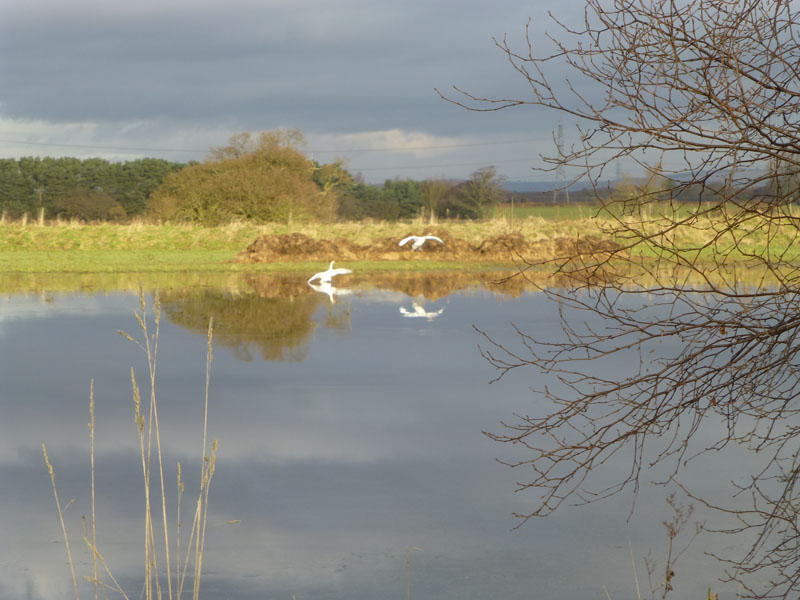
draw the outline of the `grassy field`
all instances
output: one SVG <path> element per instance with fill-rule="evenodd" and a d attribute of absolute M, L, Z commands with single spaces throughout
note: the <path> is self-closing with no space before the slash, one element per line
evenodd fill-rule
<path fill-rule="evenodd" d="M 429 227 L 404 223 L 355 223 L 300 225 L 291 228 L 281 224 L 266 225 L 234 224 L 213 228 L 188 225 L 135 223 L 86 225 L 61 223 L 33 224 L 29 223 L 0 224 L 0 273 L 71 272 L 92 273 L 187 271 L 217 271 L 224 272 L 280 270 L 287 271 L 308 270 L 309 263 L 296 263 L 241 265 L 228 263 L 261 234 L 302 233 L 316 239 L 344 239 L 363 245 L 384 237 L 400 238 L 412 232 L 421 233 Z M 597 227 L 587 222 L 572 221 L 554 222 L 538 218 L 529 218 L 511 225 L 505 218 L 482 222 L 461 222 L 442 225 L 454 236 L 476 245 L 488 237 L 516 231 L 533 240 L 565 236 L 573 237 L 590 229 L 596 231 Z M 448 268 L 447 264 L 425 262 L 425 270 Z M 413 261 L 400 264 L 392 263 L 392 269 L 413 269 Z M 374 270 L 387 269 L 387 264 L 364 265 Z M 464 267 L 450 264 L 450 268 Z"/>
<path fill-rule="evenodd" d="M 492 214 L 492 219 L 502 219 L 514 223 L 518 221 L 533 218 L 542 219 L 546 221 L 583 221 L 596 218 L 602 220 L 620 216 L 622 212 L 621 204 L 613 203 L 603 206 L 598 203 L 576 203 L 556 205 L 535 203 L 518 203 L 513 206 L 509 204 L 503 204 L 496 207 Z M 681 217 L 690 215 L 698 210 L 698 204 L 688 203 L 672 205 L 666 203 L 652 203 L 647 205 L 643 211 L 648 218 L 663 216 L 674 216 Z M 626 208 L 629 212 L 633 209 L 629 204 Z"/>
<path fill-rule="evenodd" d="M 191 225 L 144 223 L 90 225 L 60 222 L 7 222 L 0 225 L 0 274 L 6 277 L 13 273 L 164 273 L 203 271 L 225 273 L 275 271 L 304 272 L 320 266 L 327 258 L 311 263 L 265 263 L 246 265 L 229 262 L 261 234 L 277 235 L 298 232 L 315 239 L 339 239 L 365 245 L 386 237 L 400 238 L 411 233 L 425 233 L 434 227 L 418 223 L 365 222 L 328 224 L 280 224 L 258 225 L 238 223 L 212 228 Z M 476 246 L 488 238 L 516 232 L 531 242 L 591 235 L 608 239 L 604 229 L 611 221 L 601 215 L 590 218 L 591 206 L 570 205 L 529 207 L 538 210 L 537 216 L 507 218 L 501 217 L 479 222 L 462 221 L 441 223 L 435 227 L 447 230 L 452 236 Z M 747 231 L 737 231 L 734 239 L 729 233 L 719 234 L 725 227 L 720 219 L 703 217 L 691 227 L 682 227 L 670 233 L 671 241 L 689 257 L 706 258 L 726 253 L 737 244 L 731 258 L 748 253 L 780 257 L 782 263 L 800 260 L 798 229 L 791 224 L 767 231 L 759 222 L 749 222 Z M 359 269 L 372 271 L 466 269 L 486 270 L 487 265 L 457 262 L 404 261 L 385 263 L 359 263 Z M 660 258 L 653 247 L 645 243 L 637 246 L 632 253 L 652 259 Z M 626 245 L 630 242 L 622 236 L 615 240 Z M 633 228 L 638 230 L 642 227 L 630 217 Z"/>

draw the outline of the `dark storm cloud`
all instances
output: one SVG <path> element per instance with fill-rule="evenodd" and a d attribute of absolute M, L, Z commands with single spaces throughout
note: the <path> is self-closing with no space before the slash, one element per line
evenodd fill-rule
<path fill-rule="evenodd" d="M 530 29 L 537 53 L 550 53 L 544 31 L 554 27 L 546 12 L 550 7 L 569 22 L 583 0 L 566 0 L 557 7 L 520 0 L 505 1 L 501 7 L 482 1 L 398 2 L 354 0 L 332 3 L 319 0 L 233 0 L 227 3 L 150 0 L 135 2 L 88 0 L 30 0 L 26 2 L 0 4 L 0 156 L 97 156 L 111 160 L 131 160 L 147 156 L 179 161 L 200 159 L 235 133 L 289 127 L 299 129 L 308 139 L 307 152 L 320 160 L 344 159 L 348 168 L 375 183 L 389 178 L 466 177 L 480 166 L 493 165 L 508 179 L 548 177 L 531 171 L 541 154 L 551 154 L 557 118 L 533 107 L 486 113 L 470 112 L 442 100 L 433 89 L 457 96 L 453 84 L 482 97 L 526 98 L 529 93 L 525 79 L 513 69 L 491 39 L 508 34 L 513 47 L 525 50 L 525 25 L 531 17 Z"/>
<path fill-rule="evenodd" d="M 517 2 L 501 17 L 485 3 L 381 4 L 361 2 L 319 3 L 142 4 L 139 8 L 118 4 L 117 8 L 91 3 L 64 5 L 35 2 L 6 9 L 0 24 L 1 111 L 6 117 L 63 121 L 95 121 L 165 117 L 180 119 L 239 119 L 248 123 L 263 122 L 265 127 L 288 124 L 308 129 L 338 129 L 420 125 L 432 117 L 435 124 L 457 112 L 437 98 L 432 88 L 456 83 L 490 89 L 514 82 L 513 72 L 501 69 L 502 55 L 492 46 L 491 37 L 514 27 L 521 31 L 532 10 Z"/>

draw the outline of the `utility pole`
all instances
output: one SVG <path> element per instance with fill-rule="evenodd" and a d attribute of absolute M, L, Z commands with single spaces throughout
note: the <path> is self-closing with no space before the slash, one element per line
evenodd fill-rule
<path fill-rule="evenodd" d="M 557 204 L 559 200 L 560 192 L 564 191 L 565 202 L 569 204 L 569 194 L 565 167 L 564 166 L 565 153 L 564 152 L 564 141 L 563 124 L 559 123 L 557 132 L 556 145 L 559 159 L 559 163 L 556 169 L 556 184 L 553 193 L 553 203 Z"/>

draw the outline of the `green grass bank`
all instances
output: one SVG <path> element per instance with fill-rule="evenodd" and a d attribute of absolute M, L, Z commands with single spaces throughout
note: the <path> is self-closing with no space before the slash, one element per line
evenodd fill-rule
<path fill-rule="evenodd" d="M 399 239 L 411 232 L 424 233 L 426 225 L 403 223 L 347 223 L 324 225 L 317 224 L 290 226 L 283 224 L 255 225 L 240 223 L 211 228 L 190 225 L 137 223 L 125 224 L 31 223 L 0 224 L 0 273 L 85 273 L 215 271 L 221 272 L 266 271 L 303 272 L 321 263 L 271 263 L 244 265 L 229 262 L 261 234 L 276 235 L 298 232 L 316 239 L 344 239 L 363 245 L 384 237 L 393 236 Z M 483 222 L 465 222 L 441 224 L 456 237 L 477 245 L 489 236 L 518 231 L 533 240 L 559 236 L 575 236 L 586 232 L 587 228 L 598 229 L 587 221 L 551 221 L 540 218 L 530 218 L 511 224 L 507 219 L 495 219 Z M 463 263 L 431 262 L 418 263 L 407 261 L 402 263 L 359 262 L 359 268 L 370 270 L 434 270 L 464 268 Z M 475 270 L 495 269 L 498 265 L 475 264 Z"/>
<path fill-rule="evenodd" d="M 336 257 L 321 257 L 316 262 L 286 262 L 235 264 L 230 261 L 260 235 L 301 233 L 315 239 L 346 240 L 363 246 L 383 238 L 425 233 L 432 227 L 419 223 L 359 222 L 328 224 L 277 224 L 259 225 L 236 223 L 211 228 L 194 225 L 135 222 L 128 224 L 83 224 L 75 222 L 28 222 L 0 223 L 0 276 L 16 273 L 157 273 L 200 271 L 226 273 L 251 272 L 308 272 Z M 748 260 L 748 256 L 774 257 L 784 264 L 800 260 L 798 230 L 791 225 L 762 227 L 758 221 L 748 222 L 748 229 L 726 233 L 722 219 L 704 217 L 689 227 L 681 227 L 671 232 L 670 242 L 690 261 L 701 261 L 727 254 L 726 261 Z M 531 242 L 591 235 L 601 238 L 610 238 L 605 230 L 611 223 L 609 217 L 588 214 L 591 207 L 565 206 L 559 219 L 553 213 L 517 218 L 500 217 L 480 222 L 462 221 L 440 223 L 435 227 L 446 229 L 452 236 L 476 246 L 488 238 L 518 232 Z M 413 261 L 347 263 L 365 271 L 485 270 L 512 267 L 511 260 L 507 265 L 448 261 L 435 262 Z M 658 261 L 660 256 L 652 245 L 641 243 L 632 253 Z M 656 231 L 657 225 L 632 222 L 632 229 Z M 618 243 L 628 244 L 624 238 L 617 238 Z"/>

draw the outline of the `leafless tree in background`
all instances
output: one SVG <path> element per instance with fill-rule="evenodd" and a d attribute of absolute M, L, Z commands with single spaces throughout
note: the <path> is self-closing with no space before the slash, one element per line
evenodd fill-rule
<path fill-rule="evenodd" d="M 428 224 L 434 224 L 438 223 L 438 213 L 440 205 L 447 196 L 452 190 L 453 184 L 447 180 L 441 179 L 427 179 L 422 182 L 422 203 L 424 211 L 423 215 L 423 220 L 427 220 Z"/>
<path fill-rule="evenodd" d="M 783 0 L 698 0 L 691 2 L 647 0 L 587 0 L 582 27 L 575 28 L 554 20 L 557 32 L 544 40 L 530 38 L 518 50 L 505 38 L 495 43 L 531 88 L 525 99 L 482 97 L 458 88 L 444 99 L 472 110 L 491 111 L 529 105 L 548 107 L 576 121 L 580 142 L 545 161 L 547 171 L 563 166 L 591 182 L 604 202 L 602 226 L 622 244 L 606 261 L 580 254 L 560 257 L 553 266 L 576 282 L 571 290 L 545 290 L 560 306 L 564 337 L 558 341 L 540 339 L 520 329 L 516 344 L 486 338 L 483 354 L 499 371 L 499 376 L 528 365 L 550 374 L 552 385 L 539 391 L 551 407 L 545 416 L 519 415 L 491 438 L 524 446 L 529 452 L 514 466 L 530 474 L 521 488 L 540 494 L 538 502 L 522 519 L 549 514 L 569 499 L 587 502 L 638 486 L 646 471 L 664 469 L 678 484 L 688 461 L 704 460 L 733 445 L 757 453 L 758 467 L 735 484 L 742 491 L 726 506 L 715 505 L 735 522 L 727 531 L 753 536 L 754 543 L 739 555 L 718 557 L 729 565 L 728 576 L 753 597 L 797 598 L 800 587 L 800 422 L 798 418 L 800 387 L 800 243 L 800 211 L 796 207 L 800 169 L 800 26 L 796 3 Z M 603 185 L 622 161 L 639 166 L 646 182 L 631 194 L 607 194 Z M 623 377 L 609 376 L 602 365 L 633 350 L 641 356 Z M 616 456 L 630 462 L 623 476 L 609 482 L 609 460 Z"/>

